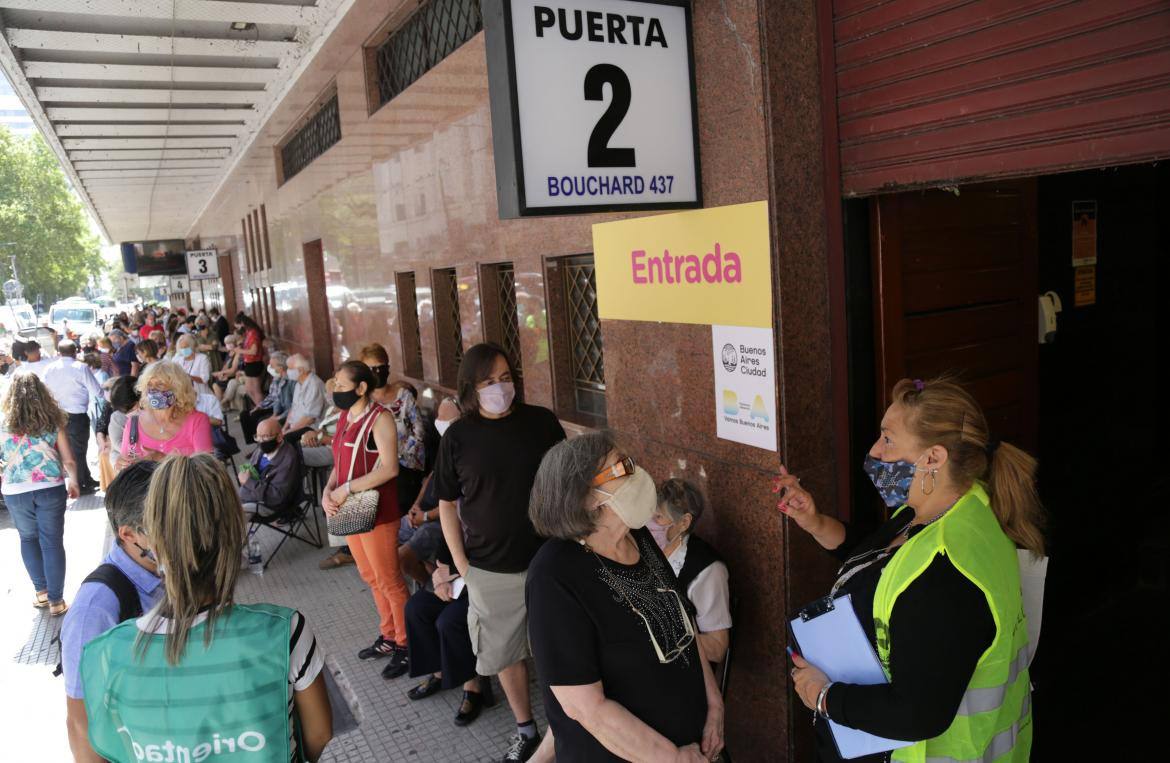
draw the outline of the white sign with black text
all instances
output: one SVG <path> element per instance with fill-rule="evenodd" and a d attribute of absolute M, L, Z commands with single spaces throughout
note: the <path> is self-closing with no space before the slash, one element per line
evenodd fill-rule
<path fill-rule="evenodd" d="M 774 336 L 771 328 L 712 325 L 712 340 L 714 364 L 716 432 L 717 437 L 773 451 L 777 450 L 777 423 Z"/>
<path fill-rule="evenodd" d="M 194 250 L 186 252 L 188 275 L 191 280 L 207 280 L 219 278 L 218 251 L 213 249 L 208 250 Z"/>
<path fill-rule="evenodd" d="M 690 4 L 684 0 L 489 0 L 484 6 L 493 120 L 501 216 L 611 210 L 701 207 L 691 31 Z"/>
<path fill-rule="evenodd" d="M 190 289 L 189 279 L 185 276 L 169 276 L 169 293 L 181 293 L 188 292 Z"/>

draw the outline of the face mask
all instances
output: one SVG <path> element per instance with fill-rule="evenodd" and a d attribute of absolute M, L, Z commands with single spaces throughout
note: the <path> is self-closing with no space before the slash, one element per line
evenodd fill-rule
<path fill-rule="evenodd" d="M 145 548 L 136 542 L 133 544 L 138 548 L 140 552 L 140 556 L 151 560 L 157 562 L 157 559 L 154 553 L 150 549 Z"/>
<path fill-rule="evenodd" d="M 657 522 L 649 521 L 646 526 L 659 548 L 664 550 L 668 546 L 672 539 L 668 538 L 668 533 L 673 524 L 667 525 L 659 525 Z"/>
<path fill-rule="evenodd" d="M 641 467 L 635 467 L 634 473 L 625 479 L 619 487 L 611 494 L 599 489 L 594 489 L 608 497 L 607 503 L 629 529 L 637 529 L 647 526 L 657 507 L 657 492 L 653 479 Z"/>
<path fill-rule="evenodd" d="M 146 395 L 149 407 L 156 410 L 162 410 L 167 409 L 173 406 L 175 402 L 175 393 L 169 390 L 147 390 Z"/>
<path fill-rule="evenodd" d="M 907 502 L 916 469 L 916 463 L 903 460 L 886 462 L 867 454 L 863 464 L 863 469 L 875 486 L 884 503 L 891 508 L 903 506 Z"/>
<path fill-rule="evenodd" d="M 491 414 L 499 415 L 508 411 L 514 399 L 515 389 L 513 382 L 502 382 L 477 390 L 478 399 L 481 408 Z"/>
<path fill-rule="evenodd" d="M 335 406 L 340 410 L 348 410 L 360 399 L 360 395 L 354 390 L 342 392 L 333 392 L 332 399 Z"/>
<path fill-rule="evenodd" d="M 299 380 L 301 378 L 301 374 L 300 369 L 294 368 L 289 368 L 287 371 L 287 377 L 294 382 Z"/>
<path fill-rule="evenodd" d="M 276 440 L 269 440 L 258 444 L 262 452 L 266 454 L 271 454 L 279 447 L 280 443 Z"/>
<path fill-rule="evenodd" d="M 435 420 L 435 427 L 441 438 L 451 425 L 452 421 Z"/>
<path fill-rule="evenodd" d="M 190 357 L 193 353 L 193 349 L 189 347 L 178 348 L 178 352 L 181 357 L 186 358 Z"/>
<path fill-rule="evenodd" d="M 274 378 L 277 378 L 279 375 L 277 369 L 271 365 L 267 365 L 267 370 L 268 374 Z"/>
<path fill-rule="evenodd" d="M 388 382 L 390 373 L 390 369 L 389 365 L 383 364 L 371 367 L 376 379 L 377 385 L 379 389 L 385 386 Z"/>

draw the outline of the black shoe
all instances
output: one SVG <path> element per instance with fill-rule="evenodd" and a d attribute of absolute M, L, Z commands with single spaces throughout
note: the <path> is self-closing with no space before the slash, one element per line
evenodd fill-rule
<path fill-rule="evenodd" d="M 100 486 L 97 482 L 79 486 L 79 495 L 91 495 L 97 492 Z"/>
<path fill-rule="evenodd" d="M 480 692 L 464 691 L 463 698 L 454 720 L 456 726 L 466 726 L 473 722 L 479 715 L 484 707 L 490 707 L 494 705 L 495 701 L 491 685 L 490 678 L 480 677 L 479 681 L 480 687 Z"/>
<path fill-rule="evenodd" d="M 381 636 L 369 647 L 364 648 L 358 652 L 358 658 L 364 660 L 374 658 L 379 658 L 391 655 L 394 651 L 394 644 Z"/>
<path fill-rule="evenodd" d="M 381 672 L 382 678 L 388 680 L 399 677 L 407 672 L 409 668 L 409 660 L 407 648 L 391 644 L 393 651 L 390 656 L 390 660 Z"/>
<path fill-rule="evenodd" d="M 503 763 L 521 763 L 528 760 L 534 753 L 540 745 L 541 738 L 538 732 L 534 737 L 527 737 L 522 734 L 518 733 L 510 737 L 508 749 L 503 759 Z"/>
<path fill-rule="evenodd" d="M 412 700 L 420 700 L 433 695 L 441 689 L 442 683 L 441 679 L 433 675 L 427 677 L 424 681 L 411 689 L 407 693 L 408 698 Z"/>

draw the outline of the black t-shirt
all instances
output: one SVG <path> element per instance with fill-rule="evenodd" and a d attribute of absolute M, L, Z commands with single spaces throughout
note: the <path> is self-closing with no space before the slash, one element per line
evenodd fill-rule
<path fill-rule="evenodd" d="M 525 571 L 541 543 L 528 517 L 529 498 L 536 472 L 545 453 L 555 444 L 565 438 L 565 433 L 554 413 L 545 408 L 520 403 L 515 406 L 510 414 L 500 419 L 488 419 L 474 414 L 454 421 L 441 441 L 438 462 L 434 471 L 438 499 L 453 502 L 461 498 L 460 517 L 463 526 L 465 551 L 472 566 L 492 572 L 511 573 Z"/>
<path fill-rule="evenodd" d="M 532 561 L 526 584 L 529 633 L 550 726 L 554 731 L 557 762 L 621 760 L 603 747 L 587 730 L 566 715 L 549 687 L 589 685 L 600 681 L 605 695 L 679 746 L 700 742 L 707 710 L 704 680 L 697 645 L 693 640 L 672 662 L 661 663 L 650 637 L 647 620 L 663 653 L 676 649 L 686 631 L 679 605 L 687 599 L 648 530 L 638 530 L 632 533 L 642 555 L 638 564 L 627 566 L 596 555 L 577 542 L 555 539 L 547 541 Z M 646 618 L 646 622 L 631 607 L 631 600 Z M 657 588 L 669 588 L 675 593 L 661 594 Z"/>
<path fill-rule="evenodd" d="M 979 659 L 995 638 L 995 624 L 985 596 L 977 586 L 956 569 L 948 557 L 939 554 L 897 599 L 890 620 L 890 655 L 893 683 L 868 686 L 836 683 L 830 690 L 826 700 L 830 717 L 840 723 L 889 738 L 911 740 L 929 739 L 942 733 L 951 724 Z M 866 538 L 846 524 L 846 538 L 834 554 L 844 562 L 841 574 L 863 567 L 838 590 L 838 595 L 850 594 L 854 610 L 870 641 L 877 646 L 872 607 L 881 573 L 891 557 L 886 556 L 868 566 L 913 519 L 913 512 L 905 511 L 890 519 Z M 817 759 L 823 763 L 842 761 L 825 723 L 817 723 Z M 890 760 L 888 753 L 855 759 L 867 763 Z M 911 531 L 911 538 L 922 530 L 918 526 Z"/>

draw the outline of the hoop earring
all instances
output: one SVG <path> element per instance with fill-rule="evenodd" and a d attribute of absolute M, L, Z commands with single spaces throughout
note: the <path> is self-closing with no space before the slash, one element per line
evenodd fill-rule
<path fill-rule="evenodd" d="M 932 481 L 930 490 L 926 490 L 926 476 L 924 473 L 921 483 L 921 490 L 924 495 L 929 495 L 933 493 L 937 486 L 937 470 L 930 470 L 929 475 Z"/>

